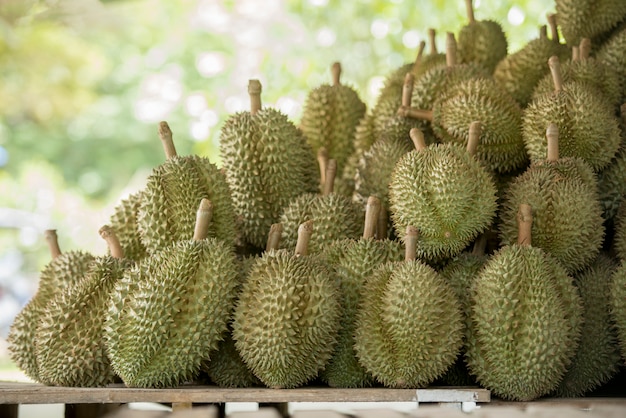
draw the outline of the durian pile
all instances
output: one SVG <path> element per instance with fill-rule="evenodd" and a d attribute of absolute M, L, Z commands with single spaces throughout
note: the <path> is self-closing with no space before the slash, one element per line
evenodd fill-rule
<path fill-rule="evenodd" d="M 368 109 L 355 89 L 341 82 L 342 64 L 332 64 L 332 81 L 309 91 L 298 125 L 275 108 L 262 106 L 260 81 L 249 81 L 250 109 L 230 115 L 221 130 L 221 168 L 199 155 L 178 156 L 170 127 L 164 121 L 157 127 L 166 158 L 150 175 L 143 190 L 122 201 L 100 232 L 109 244 L 109 253 L 97 256 L 80 251 L 61 252 L 53 230 L 47 234 L 53 258 L 41 272 L 38 292 L 17 317 L 8 336 L 12 358 L 31 379 L 51 386 L 103 386 L 120 382 L 129 387 L 161 388 L 199 382 L 226 387 L 294 388 L 302 386 L 418 388 L 433 384 L 480 385 L 502 399 L 525 401 L 545 396 L 583 396 L 614 378 L 626 361 L 626 203 L 626 11 L 626 1 L 556 0 L 556 12 L 523 49 L 509 55 L 505 33 L 496 21 L 475 19 L 471 0 L 467 0 L 468 22 L 457 34 L 447 32 L 445 55 L 434 48 L 435 30 L 430 30 L 430 53 L 422 42 L 415 61 L 391 70 L 374 106 Z"/>

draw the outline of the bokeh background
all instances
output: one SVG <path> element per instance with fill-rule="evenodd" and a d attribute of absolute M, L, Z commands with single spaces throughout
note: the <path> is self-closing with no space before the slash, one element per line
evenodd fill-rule
<path fill-rule="evenodd" d="M 457 33 L 467 20 L 464 0 L 350 0 L 161 0 L 0 0 L 0 371 L 16 369 L 7 356 L 5 339 L 13 318 L 36 291 L 38 273 L 50 259 L 42 234 L 45 229 L 57 229 L 62 250 L 82 249 L 101 256 L 107 247 L 96 231 L 107 222 L 119 200 L 143 187 L 151 169 L 165 160 L 156 127 L 160 120 L 167 120 L 173 131 L 178 154 L 201 154 L 219 165 L 219 128 L 231 113 L 248 109 L 247 81 L 253 77 L 262 80 L 264 106 L 277 107 L 298 124 L 302 105 L 309 90 L 330 80 L 330 65 L 337 60 L 343 64 L 342 82 L 355 88 L 368 106 L 374 103 L 385 76 L 403 64 L 414 60 L 419 42 L 426 39 L 429 27 L 438 30 L 438 48 L 443 51 L 446 31 Z M 554 11 L 553 0 L 474 0 L 476 18 L 498 20 L 508 37 L 510 54 L 538 35 L 539 26 L 546 23 L 546 14 Z"/>

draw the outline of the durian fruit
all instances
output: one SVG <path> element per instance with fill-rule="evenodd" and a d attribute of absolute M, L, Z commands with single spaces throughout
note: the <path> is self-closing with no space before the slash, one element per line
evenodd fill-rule
<path fill-rule="evenodd" d="M 483 65 L 491 74 L 495 69 L 496 65 L 507 56 L 508 50 L 508 42 L 505 34 L 500 24 L 492 20 L 475 20 L 473 4 L 472 0 L 465 0 L 469 23 L 462 27 L 458 35 L 458 53 L 460 63 L 465 63 L 474 62 Z"/>
<path fill-rule="evenodd" d="M 603 209 L 603 215 L 606 221 L 611 221 L 616 215 L 621 202 L 626 196 L 626 104 L 622 104 L 620 108 L 621 120 L 622 141 L 617 153 L 608 165 L 598 173 L 598 187 L 600 198 L 600 202 Z"/>
<path fill-rule="evenodd" d="M 423 74 L 427 72 L 432 68 L 447 65 L 447 59 L 445 51 L 442 53 L 438 51 L 436 41 L 437 33 L 435 28 L 428 28 L 427 32 L 428 38 L 429 53 L 425 55 L 420 56 L 419 60 L 419 64 L 414 67 L 413 74 L 416 79 L 420 78 Z"/>
<path fill-rule="evenodd" d="M 167 159 L 164 163 L 154 169 L 148 178 L 146 186 L 143 190 L 137 217 L 138 228 L 141 235 L 141 241 L 149 253 L 155 253 L 176 242 L 189 239 L 194 233 L 194 220 L 197 204 L 202 198 L 209 198 L 213 205 L 212 221 L 208 233 L 210 237 L 216 237 L 234 246 L 237 233 L 233 202 L 226 177 L 220 169 L 206 158 L 195 155 L 178 156 L 172 138 L 172 132 L 166 122 L 160 122 L 159 133 Z"/>
<path fill-rule="evenodd" d="M 592 38 L 603 35 L 615 27 L 626 18 L 626 3 L 620 0 L 555 0 L 556 12 L 559 18 L 559 25 L 567 44 L 572 45 L 579 43 L 582 38 Z"/>
<path fill-rule="evenodd" d="M 626 54 L 624 54 L 624 50 L 626 50 L 626 26 L 621 26 L 623 27 L 603 43 L 599 47 L 595 55 L 596 59 L 614 72 L 617 76 L 620 82 L 621 90 L 622 94 L 621 99 L 622 102 L 626 100 Z"/>
<path fill-rule="evenodd" d="M 223 167 L 231 189 L 236 214 L 242 219 L 241 229 L 245 241 L 259 248 L 263 248 L 271 225 L 278 222 L 283 209 L 294 199 L 304 193 L 315 193 L 318 189 L 318 178 L 314 155 L 302 133 L 285 115 L 275 108 L 261 107 L 261 83 L 257 80 L 250 80 L 248 87 L 251 103 L 251 110 L 236 113 L 230 116 L 222 127 L 220 135 L 220 149 Z"/>
<path fill-rule="evenodd" d="M 141 191 L 131 194 L 126 198 L 121 200 L 115 207 L 114 212 L 110 218 L 109 223 L 121 245 L 125 258 L 135 261 L 139 261 L 147 255 L 147 251 L 141 240 L 141 236 L 138 227 L 137 218 L 142 197 Z"/>
<path fill-rule="evenodd" d="M 617 211 L 613 225 L 614 225 L 613 250 L 617 258 L 622 261 L 626 260 L 626 200 L 622 200 L 618 210 Z"/>
<path fill-rule="evenodd" d="M 104 333 L 104 325 L 110 296 L 116 284 L 127 270 L 133 266 L 133 261 L 125 258 L 122 247 L 111 226 L 105 225 L 98 232 L 107 242 L 110 255 L 96 257 L 85 274 L 49 301 L 41 313 L 39 323 L 36 330 L 36 349 L 40 380 L 48 385 L 82 387 L 102 387 L 115 382 L 116 376 L 112 368 L 105 348 Z"/>
<path fill-rule="evenodd" d="M 458 301 L 450 285 L 431 267 L 415 259 L 418 233 L 416 228 L 409 226 L 405 237 L 406 253 L 404 262 L 392 262 L 381 265 L 366 279 L 361 296 L 361 303 L 357 316 L 354 348 L 360 362 L 383 386 L 397 388 L 417 388 L 426 386 L 442 375 L 455 360 L 462 344 L 463 324 Z"/>
<path fill-rule="evenodd" d="M 467 344 L 466 359 L 471 372 L 476 376 L 479 383 L 500 398 L 508 400 L 530 401 L 556 390 L 565 373 L 577 348 L 582 320 L 582 307 L 581 300 L 571 278 L 560 264 L 552 257 L 541 249 L 531 245 L 533 216 L 531 206 L 522 204 L 519 211 L 520 231 L 517 243 L 503 246 L 487 262 L 473 282 L 472 291 L 472 327 L 469 337 L 475 340 Z"/>
<path fill-rule="evenodd" d="M 340 62 L 335 62 L 331 68 L 333 83 L 320 85 L 308 93 L 303 105 L 300 127 L 313 151 L 317 152 L 323 146 L 337 162 L 338 170 L 342 171 L 346 161 L 354 150 L 353 139 L 356 127 L 366 111 L 366 105 L 360 98 L 357 92 L 351 87 L 341 84 L 340 79 L 342 69 Z"/>
<path fill-rule="evenodd" d="M 37 292 L 32 298 L 16 316 L 10 328 L 7 339 L 9 356 L 22 371 L 30 378 L 41 383 L 40 370 L 37 360 L 37 349 L 36 330 L 41 320 L 42 315 L 47 305 L 57 294 L 62 292 L 84 275 L 96 258 L 88 252 L 75 250 L 62 253 L 59 246 L 56 230 L 45 230 L 45 238 L 50 249 L 52 259 L 40 272 Z"/>
<path fill-rule="evenodd" d="M 546 26 L 542 26 L 539 37 L 528 42 L 523 48 L 516 52 L 508 55 L 499 62 L 493 73 L 494 80 L 505 90 L 523 107 L 527 105 L 537 84 L 549 71 L 545 64 L 551 56 L 557 55 L 561 60 L 569 57 L 570 52 L 569 48 L 559 43 L 558 33 L 554 16 L 550 15 L 548 19 L 552 34 L 552 39 L 548 39 Z"/>
<path fill-rule="evenodd" d="M 554 122 L 559 129 L 559 147 L 561 155 L 565 157 L 579 157 L 588 162 L 596 172 L 607 166 L 618 150 L 621 141 L 619 125 L 612 107 L 601 95 L 584 84 L 571 81 L 567 83 L 563 82 L 559 58 L 553 55 L 548 61 L 554 84 L 554 91 L 547 95 L 542 96 L 528 105 L 524 112 L 522 136 L 531 161 L 539 161 L 545 159 L 547 144 L 545 136 L 546 125 Z"/>
<path fill-rule="evenodd" d="M 323 256 L 332 267 L 338 276 L 342 300 L 342 311 L 336 346 L 334 353 L 320 376 L 323 381 L 331 387 L 346 388 L 355 388 L 372 386 L 375 382 L 373 378 L 358 361 L 354 348 L 354 333 L 356 326 L 356 319 L 362 297 L 361 296 L 366 280 L 377 267 L 388 262 L 402 260 L 403 250 L 399 241 L 385 239 L 375 240 L 378 220 L 378 213 L 381 208 L 381 201 L 373 195 L 367 200 L 363 236 L 360 240 L 346 239 L 335 241 L 325 248 Z"/>
<path fill-rule="evenodd" d="M 202 363 L 208 360 L 227 328 L 227 324 L 232 312 L 239 283 L 237 263 L 233 247 L 220 239 L 207 236 L 213 208 L 210 200 L 202 199 L 198 210 L 192 239 L 178 241 L 145 259 L 127 272 L 117 284 L 111 296 L 105 326 L 105 341 L 113 369 L 129 387 L 169 387 L 179 385 L 192 379 L 199 371 Z"/>
<path fill-rule="evenodd" d="M 466 149 L 456 144 L 434 144 L 427 147 L 419 130 L 413 128 L 410 133 L 417 149 L 408 153 L 398 161 L 392 175 L 389 187 L 389 196 L 391 215 L 396 233 L 401 237 L 401 231 L 410 225 L 420 225 L 420 244 L 418 250 L 421 258 L 434 261 L 452 257 L 458 254 L 493 222 L 496 210 L 496 190 L 492 177 L 474 156 L 479 140 L 478 135 L 472 135 Z"/>
<path fill-rule="evenodd" d="M 237 349 L 252 372 L 269 388 L 291 388 L 300 386 L 315 378 L 331 357 L 336 341 L 341 310 L 338 280 L 334 272 L 323 262 L 314 255 L 308 255 L 308 241 L 313 231 L 313 221 L 307 221 L 299 227 L 299 238 L 295 250 L 271 250 L 262 254 L 255 262 L 244 284 L 235 308 L 233 327 L 233 338 Z"/>
<path fill-rule="evenodd" d="M 572 362 L 556 390 L 554 395 L 558 397 L 580 397 L 607 382 L 616 374 L 621 363 L 621 358 L 617 341 L 617 337 L 610 316 L 610 279 L 617 266 L 613 259 L 601 253 L 596 260 L 588 267 L 574 276 L 574 282 L 580 294 L 583 305 L 583 321 L 579 345 Z"/>
<path fill-rule="evenodd" d="M 611 277 L 610 280 L 610 296 L 609 300 L 611 317 L 617 333 L 617 338 L 622 359 L 622 366 L 626 361 L 626 261 L 622 261 Z"/>
<path fill-rule="evenodd" d="M 524 173 L 512 181 L 506 193 L 501 209 L 500 220 L 500 234 L 503 244 L 513 244 L 517 238 L 517 214 L 520 204 L 527 203 L 533 207 L 533 245 L 544 250 L 557 260 L 570 272 L 574 272 L 585 267 L 597 257 L 603 242 L 604 232 L 602 214 L 593 173 L 588 165 L 576 158 L 560 158 L 560 131 L 555 124 L 550 124 L 545 132 L 549 144 L 547 156 L 542 162 L 536 162 Z"/>
<path fill-rule="evenodd" d="M 313 221 L 314 232 L 308 245 L 311 254 L 318 254 L 327 243 L 333 240 L 344 238 L 355 238 L 359 237 L 363 228 L 363 210 L 362 206 L 341 195 L 333 193 L 337 165 L 335 159 L 330 159 L 326 172 L 324 190 L 322 195 L 308 193 L 297 197 L 285 207 L 279 221 L 283 226 L 283 233 L 281 241 L 281 248 L 293 248 L 298 240 L 298 227 L 309 219 Z"/>

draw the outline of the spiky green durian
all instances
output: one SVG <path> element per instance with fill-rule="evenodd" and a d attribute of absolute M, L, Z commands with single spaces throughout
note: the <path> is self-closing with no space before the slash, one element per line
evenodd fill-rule
<path fill-rule="evenodd" d="M 317 257 L 307 255 L 308 240 L 313 230 L 312 221 L 308 221 L 299 228 L 299 238 L 295 253 L 291 250 L 271 250 L 264 253 L 254 264 L 240 294 L 234 313 L 233 338 L 237 349 L 248 366 L 265 385 L 274 388 L 293 388 L 304 384 L 317 376 L 331 357 L 336 341 L 341 310 L 339 289 L 336 275 Z"/>
<path fill-rule="evenodd" d="M 36 330 L 41 320 L 42 314 L 47 305 L 58 293 L 62 292 L 83 276 L 93 262 L 95 258 L 92 254 L 82 251 L 70 251 L 61 253 L 58 243 L 56 231 L 47 229 L 45 236 L 51 251 L 52 259 L 40 272 L 37 292 L 17 315 L 11 325 L 7 339 L 9 355 L 19 368 L 30 378 L 39 382 L 43 382 L 40 376 L 40 370 L 37 360 L 37 350 Z"/>
<path fill-rule="evenodd" d="M 421 257 L 432 260 L 452 257 L 460 252 L 480 233 L 492 223 L 496 209 L 496 189 L 491 176 L 473 155 L 479 139 L 474 135 L 468 143 L 467 150 L 457 144 L 434 144 L 426 147 L 419 130 L 413 129 L 411 135 L 417 149 L 406 154 L 399 160 L 392 174 L 389 189 L 389 197 L 392 220 L 397 234 L 401 235 L 408 225 L 420 225 L 420 243 L 418 251 Z"/>
<path fill-rule="evenodd" d="M 602 44 L 595 55 L 596 59 L 616 74 L 620 82 L 621 90 L 622 94 L 621 99 L 623 102 L 626 97 L 626 55 L 624 52 L 626 49 L 626 26 L 623 27 Z"/>
<path fill-rule="evenodd" d="M 559 130 L 559 151 L 562 156 L 582 158 L 589 163 L 594 170 L 598 171 L 607 166 L 618 150 L 621 141 L 619 125 L 611 105 L 587 85 L 575 82 L 563 83 L 558 56 L 553 56 L 548 60 L 554 84 L 554 92 L 539 98 L 528 105 L 524 112 L 522 135 L 531 161 L 540 161 L 545 159 L 547 148 L 545 129 L 551 123 L 556 124 Z"/>
<path fill-rule="evenodd" d="M 493 72 L 496 66 L 501 60 L 507 56 L 508 42 L 505 34 L 500 24 L 491 20 L 475 20 L 472 0 L 466 0 L 466 6 L 469 23 L 461 28 L 458 37 L 458 44 L 459 48 L 458 53 L 460 63 L 467 63 L 472 62 L 477 63 L 485 67 L 490 74 Z"/>
<path fill-rule="evenodd" d="M 141 240 L 141 236 L 138 227 L 137 218 L 142 198 L 141 191 L 129 195 L 127 198 L 121 200 L 115 207 L 114 212 L 110 218 L 109 224 L 113 230 L 121 245 L 126 258 L 135 261 L 139 261 L 147 255 L 147 251 Z"/>
<path fill-rule="evenodd" d="M 213 218 L 208 232 L 209 236 L 221 239 L 230 245 L 234 245 L 237 233 L 234 207 L 226 177 L 220 169 L 206 158 L 195 155 L 178 156 L 175 149 L 170 128 L 166 122 L 160 122 L 159 133 L 168 160 L 154 169 L 148 178 L 146 186 L 142 192 L 142 199 L 138 211 L 137 220 L 142 242 L 150 254 L 156 252 L 178 241 L 189 239 L 193 234 L 197 202 L 204 198 L 210 199 L 213 204 Z"/>
<path fill-rule="evenodd" d="M 112 228 L 107 225 L 100 229 L 101 236 L 107 241 L 111 255 L 96 257 L 85 274 L 49 301 L 41 313 L 36 332 L 37 345 L 36 349 L 40 380 L 48 385 L 82 387 L 102 387 L 115 382 L 116 376 L 112 368 L 105 348 L 104 333 L 104 324 L 110 296 L 117 282 L 135 262 L 124 258 L 123 250 Z"/>
<path fill-rule="evenodd" d="M 626 362 L 626 261 L 622 261 L 610 278 L 610 309 L 611 317 L 614 322 L 619 346 L 623 362 Z"/>
<path fill-rule="evenodd" d="M 555 390 L 565 373 L 577 348 L 582 320 L 582 307 L 580 298 L 570 276 L 556 260 L 541 249 L 531 246 L 532 215 L 530 206 L 522 205 L 520 212 L 520 226 L 519 243 L 504 246 L 489 259 L 474 281 L 472 288 L 472 329 L 469 336 L 475 340 L 467 344 L 466 356 L 469 368 L 481 385 L 490 390 L 495 395 L 504 399 L 526 401 L 545 395 Z"/>
<path fill-rule="evenodd" d="M 236 213 L 242 218 L 242 229 L 244 240 L 263 249 L 271 225 L 278 222 L 283 209 L 294 199 L 303 193 L 314 193 L 319 190 L 319 184 L 314 154 L 300 130 L 279 110 L 271 108 L 261 108 L 261 86 L 258 80 L 251 80 L 248 89 L 251 101 L 251 110 L 236 113 L 230 116 L 221 129 L 220 138 L 220 149 L 223 167 L 231 189 Z"/>
<path fill-rule="evenodd" d="M 368 277 L 378 266 L 388 262 L 402 260 L 403 250 L 399 242 L 386 239 L 380 240 L 375 240 L 374 235 L 381 203 L 378 198 L 371 196 L 367 201 L 363 238 L 358 240 L 346 239 L 335 241 L 324 250 L 324 257 L 336 273 L 339 279 L 342 302 L 342 312 L 335 351 L 325 368 L 321 373 L 322 380 L 332 387 L 348 388 L 357 387 L 367 387 L 373 385 L 374 379 L 358 361 L 354 348 L 354 333 L 356 326 L 356 317 L 360 305 L 362 292 Z"/>
<path fill-rule="evenodd" d="M 559 43 L 556 25 L 553 19 L 549 19 L 553 39 L 548 39 L 545 25 L 541 30 L 539 38 L 529 41 L 523 48 L 516 52 L 508 55 L 499 62 L 493 74 L 494 80 L 503 88 L 524 108 L 531 99 L 536 84 L 549 72 L 546 63 L 551 56 L 556 55 L 563 59 L 569 56 L 570 52 L 566 46 Z"/>
<path fill-rule="evenodd" d="M 598 199 L 597 188 L 591 168 L 576 159 L 559 157 L 560 132 L 555 124 L 550 124 L 545 134 L 549 143 L 547 159 L 542 162 L 536 162 L 524 173 L 513 181 L 507 190 L 501 210 L 500 236 L 504 244 L 513 244 L 517 238 L 517 215 L 520 204 L 527 203 L 533 207 L 533 245 L 544 250 L 556 259 L 570 272 L 583 268 L 595 259 L 600 250 L 604 235 L 604 229 L 601 209 Z"/>
<path fill-rule="evenodd" d="M 601 203 L 605 220 L 610 221 L 615 217 L 622 201 L 626 195 L 626 104 L 620 106 L 622 139 L 620 147 L 614 157 L 606 167 L 598 173 L 598 186 L 600 203 Z"/>
<path fill-rule="evenodd" d="M 360 362 L 379 382 L 388 387 L 404 388 L 424 387 L 443 374 L 456 359 L 462 343 L 463 325 L 458 301 L 451 287 L 433 268 L 415 259 L 417 240 L 417 229 L 409 227 L 405 242 L 407 248 L 404 262 L 393 262 L 380 265 L 366 280 L 361 297 L 361 306 L 358 312 L 354 347 Z"/>
<path fill-rule="evenodd" d="M 555 0 L 556 12 L 559 18 L 559 25 L 566 42 L 570 45 L 574 45 L 580 42 L 581 38 L 593 38 L 604 34 L 617 26 L 620 22 L 626 18 L 626 3 L 620 0 Z"/>
<path fill-rule="evenodd" d="M 610 279 L 617 266 L 613 259 L 601 253 L 595 261 L 588 267 L 574 276 L 574 282 L 582 299 L 583 307 L 583 322 L 578 348 L 572 362 L 555 392 L 555 396 L 562 397 L 579 397 L 610 380 L 618 371 L 621 360 L 616 334 L 610 316 Z"/>
<path fill-rule="evenodd" d="M 333 84 L 322 84 L 309 92 L 303 105 L 300 127 L 304 134 L 307 141 L 315 153 L 322 147 L 326 148 L 330 155 L 337 160 L 338 170 L 343 170 L 346 161 L 354 150 L 353 139 L 356 127 L 366 111 L 366 106 L 357 93 L 352 87 L 340 83 L 341 67 L 340 62 L 335 62 L 331 67 Z"/>
<path fill-rule="evenodd" d="M 261 381 L 255 376 L 244 362 L 236 348 L 235 343 L 232 337 L 232 329 L 230 326 L 221 342 L 220 341 L 216 352 L 212 354 L 211 359 L 203 369 L 206 371 L 212 382 L 220 387 L 231 388 L 242 388 L 262 385 Z"/>
<path fill-rule="evenodd" d="M 613 250 L 616 256 L 620 260 L 626 260 L 626 200 L 622 200 L 620 204 L 614 219 L 613 226 L 614 224 Z"/>
<path fill-rule="evenodd" d="M 192 240 L 181 240 L 155 253 L 127 272 L 117 285 L 111 297 L 105 328 L 105 340 L 113 369 L 129 387 L 169 387 L 179 385 L 193 378 L 210 356 L 223 336 L 234 305 L 238 283 L 238 268 L 233 248 L 222 240 L 207 236 L 211 214 L 211 203 L 203 198 L 197 217 L 197 221 Z"/>

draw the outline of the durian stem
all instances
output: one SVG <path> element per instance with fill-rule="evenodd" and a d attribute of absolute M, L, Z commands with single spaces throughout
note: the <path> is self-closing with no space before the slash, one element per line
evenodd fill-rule
<path fill-rule="evenodd" d="M 52 260 L 62 254 L 59 246 L 57 232 L 53 229 L 49 229 L 44 232 L 44 236 L 48 245 Z"/>
<path fill-rule="evenodd" d="M 470 124 L 469 131 L 469 136 L 467 146 L 467 152 L 472 156 L 476 155 L 477 148 L 480 142 L 480 138 L 482 133 L 482 125 L 480 121 L 475 121 Z"/>
<path fill-rule="evenodd" d="M 517 215 L 518 225 L 518 245 L 527 246 L 532 246 L 532 225 L 533 219 L 531 206 L 527 204 L 521 204 Z"/>
<path fill-rule="evenodd" d="M 171 130 L 167 122 L 163 121 L 159 123 L 158 132 L 160 138 L 162 143 L 165 154 L 167 159 L 170 159 L 177 156 L 177 153 L 173 141 L 173 135 Z"/>
<path fill-rule="evenodd" d="M 413 143 L 415 148 L 417 151 L 421 151 L 427 148 L 423 132 L 418 128 L 412 128 L 409 133 L 409 135 Z"/>
<path fill-rule="evenodd" d="M 295 256 L 308 256 L 308 247 L 313 230 L 313 220 L 308 220 L 300 225 L 298 229 L 298 236 L 295 251 Z"/>
<path fill-rule="evenodd" d="M 591 40 L 588 38 L 582 38 L 580 42 L 579 47 L 580 58 L 581 60 L 585 60 L 589 58 L 591 54 L 592 45 L 591 44 Z"/>
<path fill-rule="evenodd" d="M 580 61 L 581 57 L 580 56 L 580 50 L 578 46 L 573 46 L 572 49 L 572 62 Z"/>
<path fill-rule="evenodd" d="M 412 68 L 412 73 L 416 75 L 422 62 L 423 53 L 425 49 L 426 43 L 422 40 L 419 45 L 417 55 Z"/>
<path fill-rule="evenodd" d="M 467 0 L 465 1 L 467 13 L 469 23 L 474 23 L 475 21 L 474 11 L 473 4 L 472 0 Z"/>
<path fill-rule="evenodd" d="M 561 69 L 559 57 L 555 56 L 551 56 L 548 62 L 552 77 L 555 90 L 557 93 L 561 91 L 563 87 L 563 82 Z"/>
<path fill-rule="evenodd" d="M 262 106 L 261 99 L 262 86 L 259 80 L 255 79 L 250 79 L 248 86 L 248 91 L 250 98 L 250 114 L 254 115 L 261 110 Z"/>
<path fill-rule="evenodd" d="M 471 254 L 475 256 L 481 256 L 485 254 L 486 247 L 487 245 L 487 236 L 484 232 L 475 240 Z"/>
<path fill-rule="evenodd" d="M 446 66 L 449 68 L 454 67 L 457 63 L 457 46 L 455 38 L 453 32 L 448 32 L 446 39 Z"/>
<path fill-rule="evenodd" d="M 203 198 L 200 203 L 199 208 L 197 212 L 193 240 L 199 241 L 204 239 L 208 236 L 209 228 L 210 223 L 213 215 L 213 205 L 211 201 L 205 198 Z"/>
<path fill-rule="evenodd" d="M 325 147 L 321 147 L 317 153 L 317 159 L 319 167 L 320 173 L 320 187 L 322 191 L 326 182 L 326 172 L 328 164 L 329 157 L 327 149 Z"/>
<path fill-rule="evenodd" d="M 433 120 L 433 110 L 424 110 L 401 106 L 398 111 L 398 115 L 404 117 L 410 117 L 416 119 L 426 120 L 432 122 Z"/>
<path fill-rule="evenodd" d="M 547 26 L 545 25 L 543 25 L 539 27 L 539 39 L 547 39 Z"/>
<path fill-rule="evenodd" d="M 413 88 L 414 84 L 414 75 L 411 73 L 407 73 L 405 76 L 403 85 L 402 94 L 402 100 L 401 102 L 403 107 L 410 108 L 411 104 Z"/>
<path fill-rule="evenodd" d="M 407 226 L 406 230 L 405 241 L 405 261 L 412 261 L 416 259 L 417 255 L 417 245 L 419 233 L 417 228 L 412 226 Z"/>
<path fill-rule="evenodd" d="M 335 159 L 329 159 L 328 164 L 326 170 L 326 180 L 324 184 L 323 193 L 324 196 L 327 196 L 333 193 L 337 169 L 337 163 Z"/>
<path fill-rule="evenodd" d="M 436 42 L 436 31 L 433 27 L 428 29 L 428 34 L 430 50 L 430 55 L 436 55 L 438 52 Z"/>
<path fill-rule="evenodd" d="M 369 196 L 366 206 L 364 227 L 363 236 L 364 239 L 374 238 L 376 235 L 378 220 L 378 216 L 380 211 L 381 205 L 380 199 L 374 196 Z"/>
<path fill-rule="evenodd" d="M 385 205 L 381 204 L 378 216 L 377 229 L 376 236 L 378 240 L 386 239 L 388 234 L 388 230 L 387 226 L 388 222 L 388 213 L 387 209 Z"/>
<path fill-rule="evenodd" d="M 266 246 L 266 252 L 271 250 L 275 250 L 279 248 L 280 243 L 282 235 L 283 227 L 282 223 L 276 223 L 271 225 Z"/>
<path fill-rule="evenodd" d="M 341 84 L 340 80 L 342 68 L 341 69 L 341 64 L 338 62 L 332 63 L 331 70 L 333 86 L 340 86 Z"/>
<path fill-rule="evenodd" d="M 117 236 L 114 231 L 112 227 L 108 225 L 103 225 L 99 230 L 100 235 L 106 242 L 112 257 L 120 259 L 124 258 L 124 252 Z"/>
<path fill-rule="evenodd" d="M 546 130 L 547 146 L 547 160 L 553 162 L 558 161 L 559 157 L 559 144 L 558 140 L 559 136 L 559 131 L 557 125 L 553 123 L 550 123 Z"/>
<path fill-rule="evenodd" d="M 548 26 L 549 24 L 552 40 L 552 41 L 556 43 L 560 43 L 559 35 L 558 31 L 557 22 L 557 18 L 556 14 L 552 13 L 554 14 L 548 14 L 547 16 Z"/>

